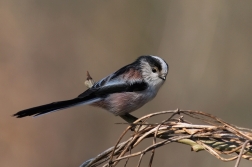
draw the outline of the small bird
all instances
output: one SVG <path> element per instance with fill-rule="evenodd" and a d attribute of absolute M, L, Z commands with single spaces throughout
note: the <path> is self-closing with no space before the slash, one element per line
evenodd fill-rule
<path fill-rule="evenodd" d="M 151 55 L 143 55 L 145 56 L 140 56 L 137 60 L 130 64 L 123 67 L 117 71 L 102 79 L 94 84 L 93 86 L 82 93 L 78 97 L 68 100 L 55 102 L 31 108 L 20 111 L 13 115 L 18 118 L 29 116 L 37 116 L 67 108 L 76 106 L 81 105 L 85 105 L 89 104 L 93 106 L 100 107 L 112 113 L 117 116 L 121 116 L 136 110 L 138 109 L 151 100 L 155 97 L 158 91 L 165 81 L 168 73 L 169 67 L 165 61 L 159 57 Z"/>

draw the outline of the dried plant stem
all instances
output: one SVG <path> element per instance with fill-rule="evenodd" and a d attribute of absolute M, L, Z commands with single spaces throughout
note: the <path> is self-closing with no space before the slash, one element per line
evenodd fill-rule
<path fill-rule="evenodd" d="M 124 166 L 127 166 L 129 158 L 140 156 L 136 167 L 141 165 L 143 158 L 146 153 L 151 151 L 151 157 L 149 161 L 149 166 L 152 166 L 153 161 L 156 149 L 170 143 L 175 142 L 185 144 L 191 147 L 192 151 L 198 152 L 199 151 L 206 151 L 217 158 L 223 161 L 231 161 L 237 159 L 235 167 L 238 167 L 241 159 L 242 158 L 252 161 L 252 130 L 247 128 L 243 128 L 230 124 L 219 118 L 205 112 L 189 110 L 181 110 L 177 109 L 175 110 L 171 110 L 152 113 L 144 116 L 139 119 L 129 114 L 121 116 L 129 125 L 122 134 L 114 146 L 106 150 L 97 156 L 83 163 L 80 167 L 95 167 L 99 166 L 110 167 L 115 166 L 122 160 L 127 159 L 127 160 Z M 144 140 L 148 139 L 152 138 L 151 144 L 141 151 L 133 152 L 136 147 Z M 161 116 L 166 119 L 157 122 L 160 123 L 152 123 L 152 117 Z M 203 122 L 200 124 L 195 124 L 185 120 L 185 117 L 189 117 L 195 120 Z M 127 133 L 131 133 L 131 137 L 123 141 Z M 162 139 L 158 143 L 157 139 Z M 226 155 L 229 157 L 224 157 L 221 155 Z M 167 150 L 168 153 L 171 150 Z M 234 155 L 235 152 L 238 155 Z"/>
<path fill-rule="evenodd" d="M 242 156 L 244 153 L 243 153 L 245 148 L 249 141 L 248 139 L 243 145 L 237 160 L 235 166 L 236 167 L 238 167 Z"/>

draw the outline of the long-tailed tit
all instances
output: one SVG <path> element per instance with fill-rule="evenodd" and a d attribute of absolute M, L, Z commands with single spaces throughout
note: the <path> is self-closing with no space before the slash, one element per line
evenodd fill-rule
<path fill-rule="evenodd" d="M 77 97 L 69 100 L 56 102 L 23 110 L 18 112 L 13 115 L 19 118 L 29 116 L 36 116 L 59 110 L 79 105 L 83 105 L 90 104 L 90 105 L 100 107 L 107 110 L 115 115 L 123 115 L 129 113 L 138 109 L 151 100 L 155 97 L 159 89 L 163 84 L 165 82 L 169 67 L 167 63 L 162 59 L 156 56 L 151 56 L 140 56 L 137 60 L 130 64 L 123 67 L 117 71 L 95 83 L 92 87 L 88 89 Z"/>

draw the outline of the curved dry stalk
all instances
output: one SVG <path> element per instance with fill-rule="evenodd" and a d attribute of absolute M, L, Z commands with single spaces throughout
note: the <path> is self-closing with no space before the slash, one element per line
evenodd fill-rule
<path fill-rule="evenodd" d="M 152 165 L 154 154 L 154 150 L 172 142 L 182 143 L 191 146 L 192 150 L 197 152 L 204 150 L 210 153 L 210 154 L 223 161 L 240 160 L 239 156 L 248 160 L 252 160 L 252 150 L 251 139 L 252 133 L 247 128 L 237 128 L 236 126 L 229 124 L 222 120 L 210 114 L 198 111 L 186 110 L 178 110 L 163 111 L 149 114 L 138 119 L 133 122 L 129 122 L 130 124 L 122 134 L 114 147 L 107 150 L 93 159 L 86 161 L 87 163 L 83 164 L 82 167 L 95 167 L 102 162 L 104 162 L 104 166 L 116 166 L 121 160 L 139 156 L 139 160 L 137 166 L 141 164 L 143 156 L 148 152 L 152 151 L 149 166 Z M 131 152 L 130 154 L 126 155 L 129 151 L 133 151 L 141 142 L 148 138 L 153 138 L 152 144 L 143 150 L 138 152 Z M 159 115 L 168 115 L 167 118 L 159 123 L 148 123 L 147 121 L 151 122 L 151 118 Z M 183 116 L 188 116 L 197 120 L 200 120 L 205 123 L 207 119 L 208 124 L 192 124 L 185 120 Z M 122 141 L 124 137 L 127 133 L 133 133 L 130 138 L 123 142 Z M 156 138 L 163 139 L 157 143 Z M 221 155 L 228 155 L 228 158 L 225 158 Z M 178 118 L 174 118 L 177 114 Z M 238 154 L 236 156 L 232 153 Z M 127 118 L 123 117 L 126 121 Z M 245 141 L 247 144 L 244 145 Z"/>
<path fill-rule="evenodd" d="M 190 146 L 192 150 L 196 152 L 205 150 L 217 158 L 223 161 L 228 161 L 237 160 L 235 167 L 238 167 L 241 158 L 243 158 L 252 161 L 252 129 L 244 128 L 233 125 L 215 116 L 201 111 L 185 110 L 171 110 L 152 113 L 144 116 L 139 119 L 129 114 L 121 116 L 129 125 L 119 138 L 114 146 L 106 150 L 97 156 L 83 163 L 80 167 L 95 167 L 99 166 L 108 167 L 116 166 L 120 161 L 126 159 L 126 162 L 124 166 L 126 166 L 129 159 L 133 157 L 139 156 L 139 160 L 136 166 L 140 166 L 143 157 L 146 153 L 151 151 L 151 157 L 149 161 L 149 166 L 151 166 L 154 158 L 155 150 L 156 149 L 170 143 L 175 142 L 185 144 Z M 149 138 L 153 138 L 152 143 L 142 151 L 134 152 L 133 151 L 142 141 Z M 161 116 L 168 118 L 158 123 L 149 123 L 152 117 Z M 195 120 L 204 122 L 202 124 L 193 124 L 183 118 L 189 117 Z M 131 133 L 131 137 L 122 142 L 123 139 L 127 133 Z M 85 82 L 88 87 L 92 86 L 93 81 Z M 157 142 L 156 138 L 161 139 L 161 141 Z M 226 155 L 229 157 L 225 158 L 221 155 Z M 88 80 L 92 80 L 89 74 Z M 238 155 L 234 155 L 235 152 Z"/>
<path fill-rule="evenodd" d="M 235 166 L 236 167 L 238 167 L 240 162 L 240 160 L 242 156 L 244 153 L 243 152 L 246 146 L 249 141 L 248 139 L 243 145 L 237 160 Z"/>

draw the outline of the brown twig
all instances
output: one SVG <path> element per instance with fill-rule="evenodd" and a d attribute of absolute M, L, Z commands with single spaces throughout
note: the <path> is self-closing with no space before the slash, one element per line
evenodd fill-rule
<path fill-rule="evenodd" d="M 238 167 L 242 156 L 244 154 L 244 150 L 249 141 L 248 139 L 243 145 L 241 151 L 240 149 L 240 153 L 236 162 L 235 167 Z"/>
<path fill-rule="evenodd" d="M 252 130 L 247 128 L 243 128 L 230 124 L 219 118 L 210 114 L 201 111 L 185 110 L 180 110 L 173 110 L 157 112 L 146 115 L 140 118 L 139 119 L 129 114 L 121 116 L 127 123 L 129 125 L 121 135 L 114 146 L 106 150 L 94 158 L 88 160 L 81 165 L 81 167 L 96 167 L 103 164 L 103 167 L 110 167 L 115 166 L 122 160 L 127 159 L 124 166 L 127 166 L 127 163 L 130 158 L 139 156 L 137 166 L 140 166 L 146 153 L 151 151 L 151 157 L 149 161 L 149 166 L 152 166 L 153 161 L 156 149 L 172 142 L 182 143 L 191 147 L 193 151 L 206 151 L 217 158 L 223 161 L 231 161 L 237 159 L 235 167 L 238 167 L 239 163 L 242 158 L 252 161 L 252 146 L 250 143 L 252 140 Z M 144 140 L 148 139 L 153 137 L 152 143 L 144 149 L 142 151 L 134 152 L 135 148 Z M 161 116 L 168 118 L 157 122 L 161 123 L 152 123 L 151 117 Z M 195 124 L 186 120 L 186 116 L 198 121 L 202 121 L 202 124 Z M 123 139 L 127 133 L 131 133 L 131 137 L 123 141 Z M 157 138 L 162 140 L 157 143 Z M 238 156 L 233 154 L 234 153 L 240 154 Z M 229 157 L 223 157 L 223 155 L 227 155 Z"/>
<path fill-rule="evenodd" d="M 180 110 L 180 114 L 178 118 L 174 118 L 177 112 L 177 110 L 168 110 L 170 111 L 165 111 L 149 114 L 131 123 L 122 134 L 113 148 L 114 149 L 106 150 L 104 158 L 111 157 L 106 162 L 104 166 L 116 166 L 121 160 L 139 156 L 138 166 L 142 163 L 142 159 L 145 154 L 150 151 L 152 152 L 149 162 L 149 166 L 151 166 L 154 158 L 154 150 L 172 142 L 182 143 L 191 146 L 193 151 L 200 151 L 204 150 L 210 153 L 210 154 L 223 161 L 230 161 L 240 158 L 232 154 L 235 153 L 240 154 L 241 157 L 252 161 L 252 147 L 249 143 L 252 134 L 246 130 L 246 134 L 242 129 L 243 128 L 238 129 L 234 126 L 223 121 L 216 117 L 209 114 L 197 111 L 185 110 Z M 145 140 L 149 138 L 153 138 L 152 144 L 141 151 L 137 152 L 132 152 L 143 140 Z M 206 119 L 211 120 L 211 124 L 198 124 L 188 123 L 182 116 L 182 115 L 191 116 L 197 120 L 202 120 L 204 123 Z M 151 122 L 151 117 L 167 114 L 173 114 L 160 123 L 148 123 L 145 121 Z M 91 160 L 96 162 L 82 167 L 95 167 L 98 161 L 102 161 L 102 158 L 95 158 Z M 126 133 L 132 133 L 130 130 L 134 126 L 132 137 L 123 142 L 122 141 Z M 163 139 L 162 141 L 157 142 L 156 138 Z M 124 155 L 130 150 L 132 151 L 129 155 Z M 221 155 L 228 155 L 229 157 L 224 157 Z M 246 148 L 244 145 L 245 142 Z M 244 152 L 245 147 L 246 151 Z"/>

